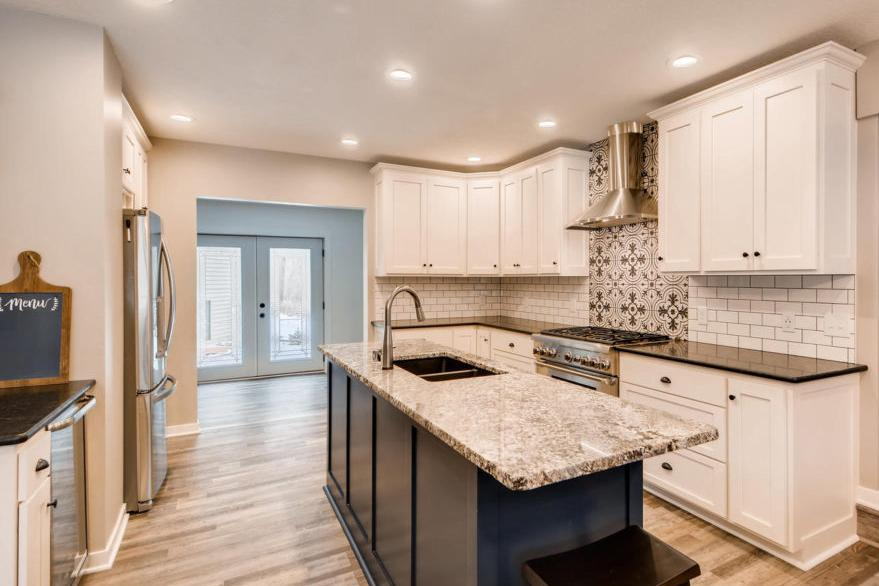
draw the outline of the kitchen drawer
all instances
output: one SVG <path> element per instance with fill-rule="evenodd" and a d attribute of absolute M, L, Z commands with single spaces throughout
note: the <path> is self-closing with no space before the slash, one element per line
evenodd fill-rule
<path fill-rule="evenodd" d="M 727 405 L 727 378 L 717 371 L 701 367 L 687 365 L 671 361 L 622 353 L 620 357 L 620 375 L 621 381 L 673 394 L 682 397 L 723 407 Z"/>
<path fill-rule="evenodd" d="M 41 431 L 22 445 L 18 451 L 18 501 L 26 501 L 40 485 L 50 475 L 50 466 L 38 466 L 43 469 L 37 470 L 38 464 L 42 459 L 45 463 L 50 464 L 51 444 L 51 434 L 46 431 Z"/>
<path fill-rule="evenodd" d="M 644 481 L 704 510 L 725 518 L 727 514 L 727 469 L 726 465 L 687 449 L 650 458 L 644 461 Z"/>
<path fill-rule="evenodd" d="M 533 344 L 531 336 L 499 329 L 494 329 L 491 336 L 492 351 L 501 351 L 518 355 L 531 360 L 533 355 Z"/>
<path fill-rule="evenodd" d="M 526 358 L 518 354 L 515 354 L 501 350 L 494 349 L 492 352 L 492 359 L 511 369 L 523 372 L 531 373 L 535 373 L 535 361 L 531 358 Z"/>
<path fill-rule="evenodd" d="M 689 449 L 722 462 L 727 462 L 727 434 L 726 429 L 727 413 L 725 408 L 692 400 L 667 393 L 633 385 L 629 383 L 620 383 L 620 397 L 626 400 L 714 426 L 720 432 L 718 440 L 696 446 Z"/>

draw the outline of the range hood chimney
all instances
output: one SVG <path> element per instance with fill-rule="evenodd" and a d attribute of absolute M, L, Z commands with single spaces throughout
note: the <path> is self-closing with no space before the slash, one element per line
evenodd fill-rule
<path fill-rule="evenodd" d="M 607 227 L 644 222 L 657 219 L 658 215 L 656 200 L 649 197 L 641 187 L 640 170 L 640 159 L 642 143 L 642 124 L 633 121 L 614 124 L 608 128 L 609 144 L 609 159 L 608 163 L 609 185 L 607 194 L 585 211 L 568 229 L 585 230 L 596 230 Z"/>

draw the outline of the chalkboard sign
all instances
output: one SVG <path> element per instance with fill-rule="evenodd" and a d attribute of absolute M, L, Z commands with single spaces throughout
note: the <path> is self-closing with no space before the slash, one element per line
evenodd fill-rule
<path fill-rule="evenodd" d="M 39 276 L 40 255 L 32 250 L 19 254 L 20 274 L 14 281 L 0 286 L 0 388 L 14 386 L 44 384 L 67 381 L 68 375 L 71 289 L 43 282 Z"/>

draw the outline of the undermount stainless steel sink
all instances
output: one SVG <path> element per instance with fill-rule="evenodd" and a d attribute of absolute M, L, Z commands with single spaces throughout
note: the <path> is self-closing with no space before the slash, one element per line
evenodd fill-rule
<path fill-rule="evenodd" d="M 396 360 L 393 364 L 428 381 L 434 382 L 488 376 L 500 374 L 448 356 L 439 356 L 435 357 Z"/>

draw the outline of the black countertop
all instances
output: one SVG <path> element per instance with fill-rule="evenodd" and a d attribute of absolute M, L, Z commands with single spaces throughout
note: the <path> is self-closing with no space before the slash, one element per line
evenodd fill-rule
<path fill-rule="evenodd" d="M 793 383 L 800 383 L 868 370 L 866 365 L 802 357 L 790 355 L 702 343 L 676 340 L 655 343 L 617 347 L 619 351 L 675 361 Z"/>
<path fill-rule="evenodd" d="M 392 320 L 392 328 L 397 329 L 428 327 L 479 325 L 527 334 L 535 334 L 544 330 L 566 327 L 571 325 L 499 316 L 485 316 L 483 317 L 439 318 L 427 319 L 423 321 L 413 320 Z M 374 327 L 384 327 L 384 320 L 375 320 L 371 322 Z"/>
<path fill-rule="evenodd" d="M 80 380 L 57 384 L 17 387 L 0 389 L 0 445 L 7 445 L 25 442 L 52 421 L 67 408 L 83 396 L 95 385 L 95 380 Z"/>

